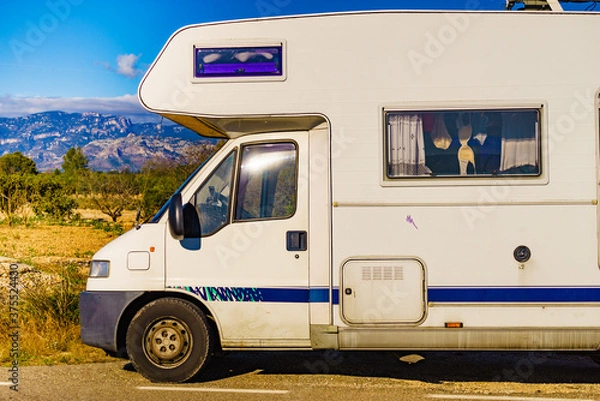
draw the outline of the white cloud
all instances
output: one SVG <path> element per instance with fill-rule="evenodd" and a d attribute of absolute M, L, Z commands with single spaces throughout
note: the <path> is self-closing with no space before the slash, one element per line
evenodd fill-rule
<path fill-rule="evenodd" d="M 141 55 L 129 54 L 122 54 L 117 56 L 116 63 L 117 61 L 117 68 L 113 67 L 110 63 L 106 62 L 102 62 L 96 61 L 95 64 L 102 66 L 107 70 L 124 76 L 128 78 L 135 78 L 139 76 L 143 75 L 144 71 L 138 64 Z"/>
<path fill-rule="evenodd" d="M 48 111 L 83 112 L 94 112 L 105 114 L 122 115 L 128 117 L 137 122 L 146 121 L 156 121 L 158 117 L 146 111 L 140 104 L 136 95 L 126 95 L 110 98 L 85 98 L 39 97 L 18 97 L 6 95 L 0 97 L 0 116 L 5 117 L 14 117 Z"/>
<path fill-rule="evenodd" d="M 117 66 L 116 72 L 129 78 L 134 78 L 144 73 L 143 71 L 137 68 L 137 63 L 140 57 L 140 55 L 129 54 L 117 55 Z"/>

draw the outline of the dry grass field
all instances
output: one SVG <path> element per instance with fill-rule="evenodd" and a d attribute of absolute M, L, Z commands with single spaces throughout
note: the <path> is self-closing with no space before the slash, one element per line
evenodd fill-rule
<path fill-rule="evenodd" d="M 20 262 L 46 265 L 56 261 L 85 262 L 101 247 L 112 239 L 115 235 L 90 227 L 83 226 L 79 227 L 67 226 L 48 226 L 41 224 L 33 226 L 0 226 L 0 255 L 6 257 L 18 260 Z"/>
<path fill-rule="evenodd" d="M 79 339 L 78 294 L 84 290 L 92 255 L 102 246 L 117 236 L 114 230 L 107 230 L 110 226 L 96 224 L 96 228 L 85 224 L 78 226 L 51 225 L 41 222 L 31 222 L 25 225 L 0 225 L 0 304 L 5 305 L 0 312 L 0 364 L 7 367 L 13 360 L 10 353 L 13 344 L 11 335 L 18 330 L 19 364 L 26 365 L 69 363 L 80 363 L 110 360 L 102 351 L 83 345 Z M 9 307 L 15 299 L 15 292 L 10 289 L 18 283 L 18 310 Z M 95 219 L 94 212 L 83 211 L 82 218 Z M 131 222 L 123 222 L 125 230 L 131 227 Z M 18 318 L 18 329 L 14 328 L 14 318 Z"/>

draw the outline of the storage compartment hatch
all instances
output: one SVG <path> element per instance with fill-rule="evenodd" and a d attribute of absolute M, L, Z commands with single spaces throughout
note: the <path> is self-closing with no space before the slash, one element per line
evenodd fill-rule
<path fill-rule="evenodd" d="M 419 322 L 424 318 L 426 305 L 425 292 L 425 272 L 423 266 L 417 259 L 353 259 L 346 261 L 342 267 L 342 285 L 341 298 L 342 316 L 347 323 L 354 324 L 414 324 Z"/>

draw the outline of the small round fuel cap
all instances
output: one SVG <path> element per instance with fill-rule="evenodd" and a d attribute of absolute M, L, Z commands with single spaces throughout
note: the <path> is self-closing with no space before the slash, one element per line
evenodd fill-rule
<path fill-rule="evenodd" d="M 531 255 L 531 251 L 527 246 L 521 245 L 514 250 L 513 255 L 516 261 L 520 263 L 524 263 L 528 261 L 530 259 Z"/>

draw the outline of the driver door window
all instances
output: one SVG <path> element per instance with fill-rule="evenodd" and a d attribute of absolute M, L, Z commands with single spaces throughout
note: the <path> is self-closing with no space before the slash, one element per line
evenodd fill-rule
<path fill-rule="evenodd" d="M 278 219 L 291 217 L 295 213 L 296 207 L 296 145 L 292 143 L 274 143 L 272 144 L 264 144 L 248 145 L 243 148 L 240 171 L 235 214 L 235 221 Z"/>

